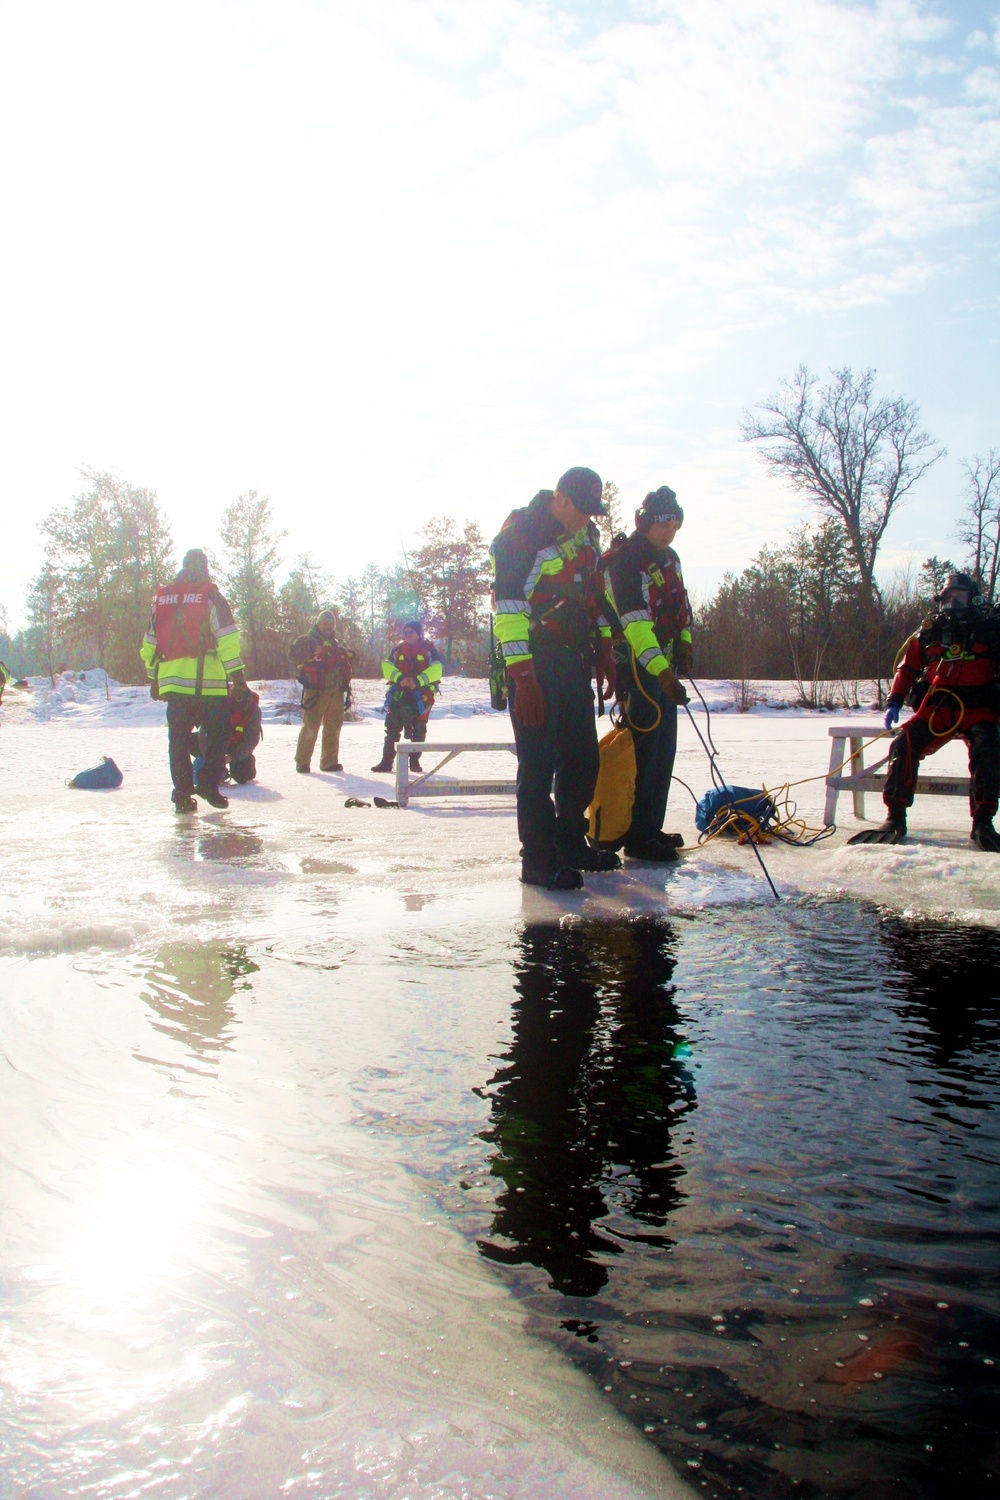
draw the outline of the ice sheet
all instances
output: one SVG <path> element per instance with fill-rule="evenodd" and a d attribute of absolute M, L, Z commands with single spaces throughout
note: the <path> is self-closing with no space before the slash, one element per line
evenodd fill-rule
<path fill-rule="evenodd" d="M 381 745 L 380 683 L 358 683 L 359 718 L 345 725 L 342 742 L 343 775 L 295 775 L 292 755 L 297 731 L 294 683 L 262 684 L 265 727 L 257 784 L 230 790 L 231 809 L 178 820 L 170 805 L 163 710 L 142 688 L 105 688 L 102 674 L 90 673 L 28 692 L 7 689 L 0 740 L 5 858 L 0 883 L 0 952 L 45 952 L 157 942 L 181 931 L 191 937 L 302 928 L 321 920 L 326 931 L 346 934 L 432 903 L 442 924 L 482 911 L 565 914 L 653 909 L 679 911 L 773 899 L 751 850 L 716 841 L 665 870 L 628 863 L 624 874 L 589 878 L 585 892 L 557 897 L 520 889 L 512 798 L 423 799 L 404 811 L 344 808 L 347 797 L 392 796 L 393 778 L 370 774 Z M 841 796 L 836 837 L 810 850 L 769 846 L 763 856 L 779 890 L 788 897 L 857 895 L 906 911 L 922 910 L 990 924 L 1000 923 L 1000 862 L 970 845 L 968 807 L 961 798 L 918 798 L 911 819 L 912 838 L 900 847 L 846 847 L 846 838 L 858 828 L 849 797 Z M 821 824 L 832 724 L 846 716 L 774 709 L 712 715 L 721 768 L 732 782 L 770 787 L 810 778 L 793 792 L 801 813 L 815 826 Z M 449 678 L 430 722 L 430 739 L 511 740 L 510 721 L 490 710 L 485 682 Z M 708 764 L 690 721 L 681 714 L 677 771 L 666 823 L 694 846 L 693 802 L 681 781 L 699 796 L 711 785 Z M 117 792 L 69 792 L 65 781 L 105 753 L 113 756 L 125 773 Z M 510 777 L 512 757 L 503 753 L 466 758 L 470 773 Z M 932 770 L 963 770 L 965 747 L 956 743 L 935 755 Z M 728 684 L 708 684 L 708 702 L 730 702 Z M 851 727 L 878 731 L 878 719 L 855 713 Z M 867 798 L 868 817 L 882 818 L 878 798 Z"/>

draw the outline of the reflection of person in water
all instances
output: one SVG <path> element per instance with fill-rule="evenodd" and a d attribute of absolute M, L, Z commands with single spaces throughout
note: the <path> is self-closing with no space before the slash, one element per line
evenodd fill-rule
<path fill-rule="evenodd" d="M 919 922 L 892 916 L 881 923 L 881 937 L 891 961 L 887 984 L 893 994 L 901 992 L 906 1002 L 899 1014 L 920 1027 L 908 1036 L 911 1051 L 923 1052 L 934 1068 L 946 1068 L 949 1095 L 961 1088 L 961 1079 L 970 1084 L 979 1078 L 978 1066 L 964 1067 L 958 1059 L 996 1055 L 1000 1048 L 996 1025 L 1000 995 L 1000 935 L 988 928 L 965 927 L 923 918 Z"/>
<path fill-rule="evenodd" d="M 523 932 L 516 969 L 512 1048 L 492 1081 L 493 1123 L 485 1138 L 497 1148 L 491 1170 L 507 1185 L 498 1198 L 491 1239 L 479 1245 L 484 1256 L 505 1263 L 542 1265 L 556 1289 L 568 1295 L 595 1296 L 608 1278 L 599 1256 L 619 1253 L 628 1242 L 670 1243 L 659 1230 L 679 1200 L 679 1166 L 670 1160 L 670 1137 L 675 1118 L 696 1102 L 689 1076 L 676 1060 L 678 1015 L 673 1001 L 674 931 L 668 924 L 657 920 L 615 925 L 593 923 L 584 927 L 530 926 Z"/>
<path fill-rule="evenodd" d="M 218 948 L 208 945 L 171 944 L 161 949 L 145 977 L 147 986 L 141 995 L 160 1018 L 153 1028 L 163 1034 L 186 1043 L 197 1054 L 204 1057 L 229 1048 L 226 1032 L 235 1018 L 235 1010 L 231 1002 L 236 990 L 248 987 L 246 976 L 257 971 L 258 966 L 248 959 L 245 949 Z"/>

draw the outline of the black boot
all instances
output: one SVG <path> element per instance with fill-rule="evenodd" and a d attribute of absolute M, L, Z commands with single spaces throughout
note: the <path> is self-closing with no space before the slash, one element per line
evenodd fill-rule
<path fill-rule="evenodd" d="M 226 809 L 229 805 L 228 799 L 221 793 L 218 787 L 204 781 L 198 781 L 195 787 L 196 794 L 205 800 L 213 807 L 219 809 Z"/>
<path fill-rule="evenodd" d="M 682 834 L 678 833 L 668 833 L 661 830 L 654 835 L 653 842 L 677 850 L 684 848 L 684 839 Z"/>
<path fill-rule="evenodd" d="M 552 890 L 579 890 L 584 884 L 583 878 L 578 870 L 567 867 L 561 867 L 552 862 L 527 859 L 522 859 L 521 875 L 520 879 L 523 884 L 540 886 Z"/>
<path fill-rule="evenodd" d="M 851 845 L 862 844 L 895 844 L 903 841 L 907 834 L 907 823 L 905 811 L 890 811 L 884 823 L 876 829 L 866 829 L 848 839 L 847 843 Z"/>
<path fill-rule="evenodd" d="M 173 803 L 176 814 L 189 814 L 197 811 L 197 804 L 193 796 L 186 794 L 173 793 Z"/>
<path fill-rule="evenodd" d="M 1000 853 L 1000 835 L 994 827 L 992 818 L 982 818 L 976 820 L 973 824 L 970 837 L 977 847 L 985 852 Z"/>
<path fill-rule="evenodd" d="M 654 838 L 644 845 L 634 845 L 627 842 L 624 847 L 624 852 L 627 858 L 654 864 L 670 864 L 676 862 L 678 858 L 676 846 Z"/>
<path fill-rule="evenodd" d="M 419 753 L 415 754 L 410 754 L 409 759 L 409 770 L 412 772 L 422 773 L 422 769 L 420 757 Z"/>
<path fill-rule="evenodd" d="M 381 761 L 371 768 L 373 772 L 380 773 L 392 772 L 394 768 L 395 752 L 394 743 L 387 737 L 384 742 Z"/>
<path fill-rule="evenodd" d="M 587 846 L 565 857 L 564 863 L 566 867 L 579 871 L 598 873 L 610 872 L 622 869 L 622 860 L 613 850 L 591 846 Z"/>

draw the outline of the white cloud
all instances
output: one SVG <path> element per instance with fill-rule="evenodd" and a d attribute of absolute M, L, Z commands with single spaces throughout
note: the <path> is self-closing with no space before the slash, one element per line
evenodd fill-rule
<path fill-rule="evenodd" d="M 948 23 L 906 0 L 850 5 L 826 0 L 668 0 L 601 11 L 522 0 L 406 0 L 142 5 L 17 2 L 0 9 L 0 132 L 11 145 L 0 164 L 0 201 L 9 230 L 0 248 L 5 298 L 0 404 L 10 423 L 4 491 L 21 544 L 0 568 L 0 595 L 14 605 L 31 547 L 30 517 L 65 499 L 77 463 L 113 466 L 159 489 L 185 535 L 251 483 L 283 505 L 292 545 L 327 552 L 338 573 L 372 555 L 371 503 L 394 532 L 440 509 L 494 519 L 577 456 L 635 481 L 686 445 L 693 464 L 721 414 L 689 408 L 692 375 L 727 365 L 737 347 L 757 351 L 738 383 L 746 402 L 783 372 L 759 363 L 789 318 L 831 316 L 912 296 L 959 253 L 948 233 L 983 222 L 996 207 L 997 73 L 949 41 Z"/>

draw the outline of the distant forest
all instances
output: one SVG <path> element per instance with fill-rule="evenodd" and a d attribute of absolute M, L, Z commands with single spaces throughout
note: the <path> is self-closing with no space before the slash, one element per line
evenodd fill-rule
<path fill-rule="evenodd" d="M 739 574 L 727 574 L 710 599 L 695 601 L 695 675 L 733 680 L 739 707 L 751 706 L 753 678 L 794 682 L 798 699 L 811 706 L 858 702 L 860 693 L 891 678 L 897 648 L 930 609 L 952 561 L 932 556 L 913 574 L 884 579 L 877 572 L 880 545 L 895 511 L 943 452 L 922 429 L 913 403 L 876 394 L 873 371 L 836 370 L 824 386 L 804 367 L 743 419 L 742 437 L 756 446 L 769 473 L 801 495 L 812 514 L 778 545 L 764 548 Z M 482 677 L 489 661 L 490 593 L 487 542 L 476 523 L 437 516 L 400 547 L 399 562 L 388 568 L 371 563 L 358 575 L 335 580 L 314 557 L 303 555 L 282 571 L 282 531 L 269 498 L 249 490 L 221 511 L 218 548 L 209 554 L 216 578 L 236 612 L 251 678 L 290 676 L 289 646 L 323 608 L 333 608 L 358 676 L 378 677 L 384 650 L 404 619 L 419 615 L 441 651 L 447 672 Z M 46 558 L 27 598 L 28 626 L 12 635 L 0 627 L 0 657 L 16 675 L 55 674 L 66 668 L 100 667 L 122 683 L 145 680 L 137 655 L 155 587 L 177 571 L 174 544 L 155 492 L 88 469 L 82 493 L 41 522 Z M 990 604 L 996 603 L 1000 569 L 1000 448 L 963 463 L 965 482 L 953 531 L 958 565 L 974 574 Z M 619 490 L 608 480 L 601 528 L 606 546 L 623 528 Z"/>

